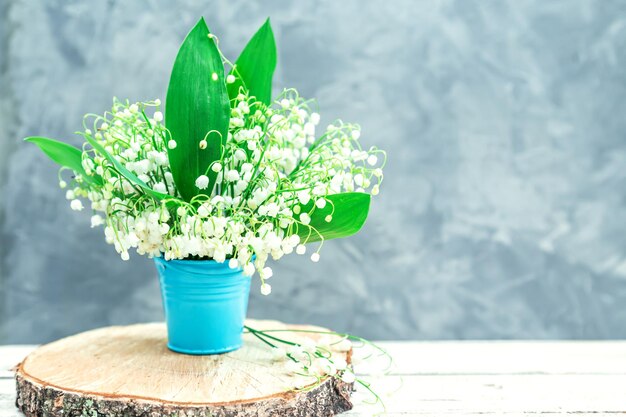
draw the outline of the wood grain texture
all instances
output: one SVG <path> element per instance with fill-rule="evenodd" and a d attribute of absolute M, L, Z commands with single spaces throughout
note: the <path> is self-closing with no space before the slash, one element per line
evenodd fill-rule
<path fill-rule="evenodd" d="M 626 374 L 626 341 L 617 341 L 437 341 L 387 341 L 378 343 L 392 355 L 397 365 L 393 371 L 394 375 L 499 374 Z M 37 345 L 0 345 L 0 377 L 13 377 L 12 369 L 29 354 Z M 378 369 L 365 362 L 358 364 L 358 371 L 360 375 L 378 374 Z"/>
<path fill-rule="evenodd" d="M 296 387 L 307 387 L 315 384 L 315 379 L 290 374 L 285 367 L 286 360 L 274 358 L 270 348 L 251 335 L 244 335 L 245 343 L 242 349 L 222 355 L 202 356 L 181 355 L 168 350 L 166 346 L 166 328 L 160 323 L 110 327 L 83 333 L 42 346 L 27 356 L 17 369 L 17 406 L 28 416 L 60 416 L 92 414 L 111 416 L 159 416 L 170 415 L 230 417 L 237 416 L 331 416 L 352 408 L 350 397 L 352 385 L 330 378 L 308 391 L 297 391 Z M 297 328 L 272 321 L 250 321 L 249 325 L 258 329 L 282 329 Z M 319 335 L 291 333 L 280 333 L 288 340 L 302 342 L 307 338 L 318 339 Z M 349 361 L 351 352 L 333 352 Z"/>
<path fill-rule="evenodd" d="M 544 415 L 574 415 L 578 416 L 623 415 L 626 408 L 626 343 L 622 341 L 447 341 L 443 342 L 379 342 L 380 346 L 387 350 L 395 359 L 397 365 L 390 375 L 380 376 L 366 363 L 359 363 L 357 369 L 359 376 L 370 382 L 387 403 L 387 417 L 505 416 L 512 417 Z M 5 369 L 7 377 L 0 376 L 0 417 L 19 417 L 23 415 L 15 408 L 15 381 L 8 378 L 9 370 L 33 350 L 32 346 L 0 347 L 0 370 Z M 353 417 L 370 416 L 381 410 L 360 401 L 368 394 L 358 385 L 352 397 L 355 407 L 343 415 Z M 360 349 L 355 349 L 357 357 Z"/>

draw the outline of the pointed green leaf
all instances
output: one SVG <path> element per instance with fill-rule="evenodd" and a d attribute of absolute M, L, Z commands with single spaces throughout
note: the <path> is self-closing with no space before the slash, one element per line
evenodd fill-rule
<path fill-rule="evenodd" d="M 165 124 L 177 146 L 173 149 L 168 149 L 168 153 L 172 174 L 178 190 L 184 199 L 188 201 L 201 192 L 210 193 L 215 182 L 216 173 L 207 169 L 215 161 L 221 159 L 222 149 L 227 137 L 230 114 L 230 108 L 224 76 L 224 69 L 220 54 L 214 40 L 209 37 L 209 30 L 203 18 L 196 25 L 189 33 L 181 46 L 172 69 L 166 100 Z M 201 191 L 194 185 L 198 177 L 207 174 L 210 178 L 208 189 Z M 199 142 L 206 138 L 207 144 L 206 149 L 199 149 Z"/>
<path fill-rule="evenodd" d="M 228 91 L 230 99 L 234 99 L 238 95 L 239 90 L 242 85 L 248 90 L 250 95 L 254 96 L 264 104 L 269 105 L 271 101 L 272 81 L 273 75 L 276 65 L 276 46 L 274 37 L 269 18 L 250 40 L 235 63 L 235 67 L 230 71 L 236 78 L 235 82 L 228 85 Z"/>
<path fill-rule="evenodd" d="M 175 198 L 170 195 L 158 192 L 149 187 L 146 183 L 141 180 L 134 174 L 130 171 L 109 153 L 102 145 L 89 135 L 84 135 L 87 141 L 94 149 L 98 153 L 103 157 L 124 177 L 132 184 L 139 186 L 142 189 L 157 200 Z"/>
<path fill-rule="evenodd" d="M 67 167 L 84 176 L 86 175 L 82 164 L 82 151 L 68 144 L 53 139 L 42 137 L 28 137 L 23 140 L 36 144 L 48 157 L 61 166 Z"/>
<path fill-rule="evenodd" d="M 100 178 L 87 175 L 82 165 L 82 152 L 81 150 L 63 142 L 48 138 L 42 137 L 28 137 L 23 140 L 36 144 L 51 160 L 62 166 L 69 168 L 82 176 L 88 183 L 100 183 Z"/>
<path fill-rule="evenodd" d="M 325 240 L 350 236 L 358 232 L 364 224 L 368 215 L 371 197 L 368 193 L 349 192 L 347 193 L 336 194 L 327 196 L 327 205 L 322 209 L 315 207 L 312 201 L 301 208 L 301 212 L 309 213 L 314 208 L 313 212 L 310 214 L 311 220 L 309 226 L 297 225 L 296 233 L 300 236 L 303 242 L 309 243 L 321 240 L 320 233 Z M 332 218 L 331 222 L 326 222 L 326 216 L 331 215 L 332 212 Z"/>

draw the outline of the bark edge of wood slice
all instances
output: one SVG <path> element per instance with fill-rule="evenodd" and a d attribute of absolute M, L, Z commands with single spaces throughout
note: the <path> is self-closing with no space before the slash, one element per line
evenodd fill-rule
<path fill-rule="evenodd" d="M 276 361 L 271 348 L 250 334 L 244 334 L 244 346 L 239 350 L 221 355 L 193 356 L 170 352 L 166 346 L 166 329 L 163 322 L 125 326 L 106 327 L 71 336 L 40 347 L 27 356 L 18 366 L 16 372 L 17 391 L 16 406 L 27 416 L 79 416 L 100 417 L 104 416 L 151 417 L 163 416 L 190 417 L 280 417 L 284 416 L 311 417 L 333 416 L 351 409 L 352 405 L 350 398 L 353 386 L 336 378 L 327 378 L 312 389 L 300 391 L 295 387 L 310 387 L 313 381 L 309 378 L 293 375 L 287 372 L 283 361 Z M 328 330 L 320 327 L 287 325 L 281 322 L 248 320 L 247 324 L 256 329 L 303 330 Z M 280 334 L 287 339 L 302 343 L 307 337 L 318 341 L 323 335 L 287 332 Z M 350 362 L 352 350 L 332 352 Z"/>

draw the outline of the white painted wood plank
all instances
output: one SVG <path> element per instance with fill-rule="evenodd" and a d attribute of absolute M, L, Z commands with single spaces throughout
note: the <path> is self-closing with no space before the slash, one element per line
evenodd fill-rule
<path fill-rule="evenodd" d="M 36 348 L 36 345 L 6 345 L 4 346 L 0 346 L 0 378 L 12 378 L 13 374 L 12 369 L 33 350 Z"/>
<path fill-rule="evenodd" d="M 400 389 L 385 398 L 388 409 L 388 416 L 418 416 L 503 415 L 510 416 L 541 413 L 562 414 L 568 413 L 600 415 L 614 413 L 623 413 L 626 409 L 626 377 L 611 375 L 525 375 L 451 376 L 406 376 Z M 0 380 L 0 417 L 16 417 L 20 415 L 14 407 L 14 383 L 11 379 Z M 385 377 L 377 380 L 374 384 L 379 393 L 383 394 L 397 388 L 399 377 Z M 358 403 L 354 410 L 345 415 L 356 417 L 370 415 L 380 412 L 380 409 Z"/>
<path fill-rule="evenodd" d="M 405 376 L 403 385 L 394 393 L 384 396 L 390 414 L 462 415 L 479 414 L 568 413 L 626 413 L 626 376 L 617 375 L 439 375 L 437 376 Z M 380 394 L 389 393 L 397 386 L 399 377 L 387 377 L 373 381 L 373 387 Z M 366 411 L 361 405 L 353 411 L 354 415 L 363 415 Z"/>
<path fill-rule="evenodd" d="M 388 342 L 380 343 L 394 358 L 396 365 L 392 374 L 414 375 L 505 374 L 626 374 L 626 341 L 440 341 L 435 342 Z M 366 364 L 359 364 L 359 372 L 368 374 L 377 371 Z"/>
<path fill-rule="evenodd" d="M 389 416 L 468 415 L 486 414 L 514 416 L 529 413 L 607 413 L 626 412 L 626 342 L 385 342 L 381 344 L 395 356 L 399 372 L 405 374 L 403 386 L 387 400 Z M 18 416 L 14 406 L 14 383 L 8 370 L 32 350 L 35 346 L 6 346 L 0 348 L 0 379 L 0 408 L 0 417 Z M 378 377 L 367 377 L 381 393 L 389 392 L 399 384 L 399 378 L 394 376 Z M 362 405 L 346 415 L 355 416 L 368 415 L 375 411 Z M 357 371 L 367 371 L 362 364 Z"/>
<path fill-rule="evenodd" d="M 465 376 L 438 375 L 440 376 L 405 376 L 400 384 L 401 377 L 388 377 L 380 378 L 373 382 L 375 389 L 385 397 L 389 416 L 407 416 L 416 415 L 450 416 L 487 414 L 509 416 L 540 413 L 575 413 L 601 415 L 605 413 L 623 413 L 626 409 L 626 376 L 608 375 L 491 375 Z M 14 382 L 8 379 L 0 380 L 0 417 L 20 416 L 14 406 Z M 354 417 L 376 414 L 380 409 L 358 403 L 354 410 L 346 414 Z"/>
<path fill-rule="evenodd" d="M 379 342 L 393 356 L 396 364 L 392 374 L 411 375 L 452 374 L 620 374 L 626 374 L 626 341 L 486 341 L 446 341 L 442 342 Z M 30 345 L 16 345 L 12 346 L 0 346 L 0 377 L 7 377 L 6 371 L 22 360 L 36 346 Z M 363 374 L 376 374 L 382 368 L 363 363 L 358 365 L 359 372 Z"/>
<path fill-rule="evenodd" d="M 11 379 L 0 379 L 0 417 L 23 417 L 22 413 L 18 411 L 14 404 L 15 400 L 15 382 Z"/>

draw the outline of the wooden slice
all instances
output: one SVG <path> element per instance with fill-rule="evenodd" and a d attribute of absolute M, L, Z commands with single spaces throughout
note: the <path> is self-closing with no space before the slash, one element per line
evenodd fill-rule
<path fill-rule="evenodd" d="M 29 355 L 17 368 L 17 407 L 28 416 L 133 416 L 222 417 L 243 416 L 331 416 L 353 408 L 349 397 L 353 387 L 335 378 L 327 378 L 318 384 L 310 377 L 295 376 L 286 369 L 287 359 L 276 359 L 271 348 L 250 334 L 244 334 L 244 346 L 239 350 L 221 355 L 195 356 L 174 353 L 166 348 L 166 326 L 160 323 L 103 328 L 79 334 L 42 346 Z M 309 326 L 290 326 L 274 321 L 250 321 L 246 324 L 257 329 L 305 329 L 326 330 Z M 274 335 L 301 343 L 308 337 L 320 342 L 321 335 L 287 332 Z M 351 352 L 334 350 L 333 354 L 344 357 L 349 363 Z M 303 391 L 297 387 L 309 387 Z"/>

